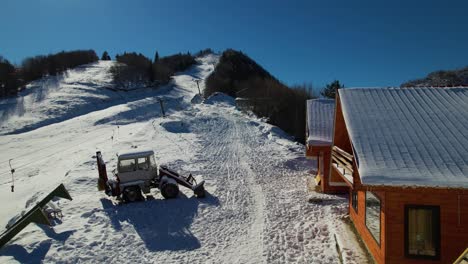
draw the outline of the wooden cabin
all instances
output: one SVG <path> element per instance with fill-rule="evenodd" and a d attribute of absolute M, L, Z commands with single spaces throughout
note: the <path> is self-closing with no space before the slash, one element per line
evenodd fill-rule
<path fill-rule="evenodd" d="M 357 231 L 377 263 L 453 263 L 464 251 L 468 246 L 468 88 L 354 88 L 352 89 L 340 89 L 337 96 L 335 125 L 332 152 L 332 174 L 339 174 L 350 188 L 349 213 Z"/>
<path fill-rule="evenodd" d="M 331 99 L 313 99 L 307 101 L 306 130 L 306 157 L 316 159 L 317 161 L 317 172 L 315 176 L 315 182 L 322 192 L 330 193 L 348 192 L 348 187 L 344 181 L 337 175 L 330 174 L 331 150 L 332 146 L 333 129 L 335 110 L 335 100 Z"/>

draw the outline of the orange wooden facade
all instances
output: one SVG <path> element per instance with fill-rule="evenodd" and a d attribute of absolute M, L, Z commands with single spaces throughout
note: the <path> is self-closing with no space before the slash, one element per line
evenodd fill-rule
<path fill-rule="evenodd" d="M 335 173 L 332 173 L 330 169 L 331 157 L 331 146 L 312 146 L 306 145 L 306 155 L 309 157 L 313 157 L 317 159 L 317 173 L 315 177 L 316 179 L 320 179 L 320 190 L 325 193 L 346 193 L 349 188 L 345 183 L 341 177 Z"/>
<path fill-rule="evenodd" d="M 349 187 L 340 176 L 332 171 L 330 166 L 331 162 L 332 145 L 314 145 L 306 144 L 306 157 L 316 158 L 317 162 L 317 174 L 315 175 L 316 183 L 319 178 L 321 183 L 319 183 L 320 189 L 323 193 L 348 193 Z"/>
<path fill-rule="evenodd" d="M 353 159 L 352 183 L 348 181 L 350 187 L 349 198 L 349 214 L 355 227 L 375 261 L 379 263 L 453 263 L 468 246 L 468 189 L 416 187 L 376 186 L 366 186 L 361 183 L 356 163 Z M 407 256 L 405 249 L 405 206 L 414 206 L 436 206 L 439 210 L 439 223 L 440 229 L 439 242 L 439 255 L 437 259 L 426 259 Z M 375 240 L 366 224 L 366 194 L 367 190 L 380 199 L 380 238 Z M 347 152 L 352 154 L 351 144 L 342 112 L 339 96 L 337 96 L 337 104 L 335 120 L 334 145 Z M 332 174 L 340 175 L 345 181 L 346 179 L 341 171 L 331 166 Z M 357 211 L 352 205 L 353 192 L 357 194 Z"/>
<path fill-rule="evenodd" d="M 361 186 L 350 191 L 350 202 L 353 191 L 357 192 L 358 199 L 357 208 L 357 212 L 353 207 L 351 201 L 349 208 L 349 214 L 358 232 L 377 263 L 453 263 L 468 246 L 468 191 L 460 189 L 413 188 L 388 188 L 382 187 L 378 188 L 366 186 Z M 440 207 L 440 256 L 438 260 L 410 258 L 405 255 L 405 205 L 431 205 Z M 368 189 L 380 199 L 381 204 L 380 219 L 380 245 L 373 237 L 366 225 L 365 218 L 366 209 L 365 206 L 365 196 Z"/>

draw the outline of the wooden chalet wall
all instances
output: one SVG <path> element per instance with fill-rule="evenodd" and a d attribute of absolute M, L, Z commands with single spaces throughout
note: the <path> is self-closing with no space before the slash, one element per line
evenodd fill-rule
<path fill-rule="evenodd" d="M 350 202 L 349 208 L 350 216 L 356 228 L 376 262 L 389 264 L 406 263 L 424 264 L 431 263 L 453 263 L 468 246 L 468 191 L 464 190 L 456 190 L 429 188 L 412 188 L 382 187 L 374 188 L 362 186 L 357 190 L 358 196 L 358 208 L 357 213 Z M 440 207 L 440 260 L 421 259 L 409 258 L 405 256 L 405 238 L 404 234 L 405 226 L 405 205 L 432 205 Z M 381 226 L 380 241 L 380 245 L 375 240 L 365 224 L 365 197 L 366 189 L 370 189 L 380 199 L 381 205 L 381 215 L 380 222 Z"/>
<path fill-rule="evenodd" d="M 350 188 L 347 186 L 342 186 L 332 185 L 335 183 L 345 184 L 342 178 L 338 175 L 332 173 L 330 165 L 331 161 L 331 146 L 313 146 L 307 148 L 307 155 L 313 157 L 317 157 L 317 175 L 319 175 L 321 179 L 320 187 L 322 192 L 327 193 L 347 193 Z M 323 160 L 323 164 L 320 164 L 320 158 L 324 159 Z M 323 175 L 321 172 L 323 169 Z"/>
<path fill-rule="evenodd" d="M 385 192 L 373 192 L 379 199 L 381 203 L 380 228 L 380 239 L 379 244 L 375 239 L 366 226 L 365 215 L 366 192 L 361 190 L 362 191 L 357 191 L 358 199 L 358 209 L 356 213 L 350 202 L 349 205 L 349 213 L 352 220 L 357 231 L 361 237 L 365 244 L 367 248 L 375 259 L 376 263 L 385 263 L 386 243 L 386 232 L 385 223 L 386 215 L 384 210 L 386 203 L 385 196 Z M 350 196 L 349 201 L 351 201 L 351 197 L 352 191 L 350 191 Z"/>
<path fill-rule="evenodd" d="M 387 213 L 386 222 L 386 228 L 387 232 L 386 236 L 388 252 L 385 263 L 453 263 L 468 246 L 468 191 L 462 191 L 442 189 L 426 188 L 417 188 L 419 189 L 398 190 L 386 191 L 385 194 L 387 203 L 385 209 Z M 404 225 L 405 221 L 404 217 L 405 205 L 434 205 L 440 207 L 440 261 L 406 258 L 404 248 Z"/>
<path fill-rule="evenodd" d="M 393 264 L 408 263 L 421 264 L 438 263 L 453 263 L 468 246 L 468 189 L 462 189 L 415 187 L 407 188 L 390 186 L 386 187 L 368 186 L 362 185 L 356 162 L 353 159 L 353 181 L 349 195 L 349 215 L 357 231 L 377 263 Z M 439 206 L 440 210 L 440 256 L 439 260 L 409 258 L 405 254 L 405 205 L 413 205 L 422 206 L 426 205 Z M 380 216 L 380 242 L 376 241 L 366 225 L 365 215 L 366 211 L 366 191 L 370 191 L 379 198 L 381 207 Z M 351 154 L 353 153 L 352 146 L 343 115 L 339 95 L 337 97 L 334 139 L 334 145 Z M 357 213 L 352 204 L 352 195 L 353 191 L 357 193 Z M 341 175 L 332 165 L 331 170 L 332 175 Z"/>
<path fill-rule="evenodd" d="M 312 145 L 306 144 L 306 156 L 313 157 L 317 159 L 317 175 L 319 175 L 321 179 L 320 189 L 324 193 L 346 193 L 350 190 L 348 186 L 341 186 L 333 185 L 334 183 L 345 184 L 342 178 L 331 170 L 331 145 L 327 146 Z M 320 156 L 323 160 L 322 168 L 320 164 Z M 306 126 L 306 138 L 308 137 L 307 124 Z M 306 125 L 308 121 L 306 118 Z M 323 176 L 321 170 L 323 169 Z M 336 126 L 336 120 L 335 123 Z"/>
<path fill-rule="evenodd" d="M 350 140 L 346 126 L 343 115 L 342 110 L 340 98 L 337 94 L 336 102 L 335 121 L 334 130 L 333 141 L 333 145 L 338 147 L 343 150 L 351 154 L 353 153 L 351 145 Z"/>

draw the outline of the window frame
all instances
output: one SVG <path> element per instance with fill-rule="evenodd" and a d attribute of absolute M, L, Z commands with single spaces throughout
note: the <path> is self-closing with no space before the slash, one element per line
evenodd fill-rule
<path fill-rule="evenodd" d="M 133 159 L 122 159 L 118 161 L 118 171 L 121 173 L 126 173 L 136 171 L 137 169 L 138 164 L 137 163 L 137 159 L 131 158 Z M 130 161 L 133 160 L 133 170 L 128 170 L 122 171 L 122 170 L 121 167 L 122 169 L 121 162 L 124 161 Z"/>
<path fill-rule="evenodd" d="M 351 191 L 351 203 L 352 207 L 354 210 L 357 215 L 358 213 L 358 192 L 356 191 Z M 356 199 L 353 198 L 355 197 Z"/>
<path fill-rule="evenodd" d="M 404 250 L 406 258 L 417 259 L 440 260 L 441 250 L 441 243 L 440 238 L 441 240 L 440 210 L 440 206 L 436 205 L 426 205 L 406 204 L 404 210 Z M 423 255 L 417 255 L 409 253 L 409 209 L 430 209 L 432 212 L 432 218 L 434 225 L 433 230 L 433 237 L 435 245 L 435 249 L 436 253 L 435 256 Z"/>
<path fill-rule="evenodd" d="M 374 193 L 375 192 L 370 191 L 366 191 L 365 194 L 365 205 L 364 220 L 364 224 L 366 228 L 371 235 L 371 236 L 380 248 L 381 244 L 381 237 L 382 225 L 381 221 L 382 213 L 381 214 L 382 206 L 382 202 L 379 196 Z M 379 202 L 379 237 L 377 241 L 377 239 L 369 228 L 367 224 L 367 210 L 368 212 L 367 199 L 368 193 L 370 193 L 375 197 L 376 197 Z"/>
<path fill-rule="evenodd" d="M 137 166 L 138 170 L 143 170 L 147 171 L 149 170 L 151 166 L 150 165 L 149 158 L 147 157 L 141 157 L 136 159 L 137 161 Z M 142 163 L 140 163 L 140 159 L 144 159 L 145 161 Z M 146 168 L 143 168 L 139 165 L 141 165 L 144 164 Z"/>

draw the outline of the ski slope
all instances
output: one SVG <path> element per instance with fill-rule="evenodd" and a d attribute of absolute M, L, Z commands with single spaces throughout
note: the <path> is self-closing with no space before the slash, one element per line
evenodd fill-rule
<path fill-rule="evenodd" d="M 51 228 L 31 224 L 0 251 L 0 263 L 46 262 L 125 263 L 136 262 L 151 263 L 340 263 L 335 244 L 335 235 L 341 246 L 344 263 L 362 263 L 367 260 L 344 221 L 347 211 L 347 202 L 345 197 L 311 194 L 325 201 L 321 203 L 307 203 L 306 176 L 315 164 L 304 158 L 304 146 L 294 142 L 281 130 L 235 108 L 234 99 L 222 94 L 216 94 L 202 102 L 193 78 L 204 79 L 213 71 L 218 59 L 216 54 L 196 59 L 200 62 L 187 71 L 177 74 L 169 85 L 158 89 L 144 89 L 126 92 L 111 91 L 108 71 L 113 62 L 100 62 L 70 71 L 64 76 L 56 77 L 54 88 L 50 88 L 45 80 L 35 83 L 36 87 L 14 102 L 24 102 L 23 106 L 4 100 L 0 104 L 3 113 L 1 122 L 0 151 L 0 228 L 4 227 L 12 217 L 32 206 L 60 183 L 64 183 L 74 201 L 58 200 L 54 203 L 63 210 L 64 217 Z M 109 171 L 115 168 L 117 151 L 132 148 L 138 149 L 151 148 L 156 152 L 158 162 L 185 174 L 203 175 L 208 195 L 203 199 L 196 199 L 190 190 L 184 189 L 177 199 L 164 200 L 156 189 L 145 202 L 122 204 L 97 191 L 97 172 L 94 155 L 98 149 L 102 152 Z M 15 171 L 15 192 L 10 192 L 11 179 L 8 164 L 10 158 Z M 167 117 L 163 118 L 158 99 L 163 99 Z M 46 92 L 42 97 L 36 94 Z"/>

